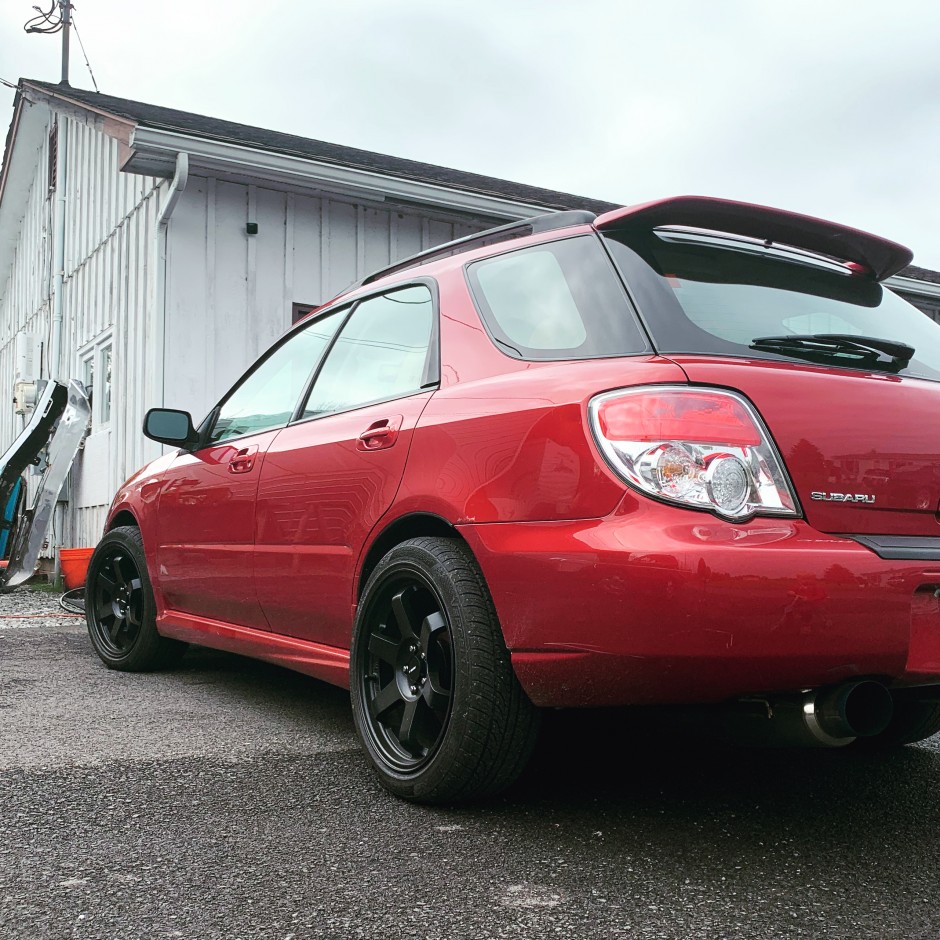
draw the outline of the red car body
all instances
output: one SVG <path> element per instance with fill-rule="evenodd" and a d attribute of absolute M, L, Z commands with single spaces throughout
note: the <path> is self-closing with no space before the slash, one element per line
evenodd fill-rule
<path fill-rule="evenodd" d="M 393 269 L 343 295 L 311 316 L 395 285 L 427 284 L 436 295 L 440 382 L 414 394 L 163 456 L 133 476 L 116 495 L 106 526 L 140 526 L 161 635 L 268 660 L 348 687 L 349 653 L 361 590 L 378 562 L 395 544 L 415 536 L 447 534 L 465 541 L 486 581 L 518 681 L 536 706 L 576 706 L 712 702 L 831 686 L 871 677 L 891 689 L 940 683 L 940 451 L 937 428 L 940 384 L 921 375 L 789 355 L 735 355 L 651 348 L 637 354 L 535 362 L 500 348 L 475 300 L 467 269 L 483 259 L 580 236 L 598 239 L 607 231 L 642 223 L 647 230 L 675 224 L 734 234 L 754 253 L 775 239 L 803 250 L 808 269 L 838 257 L 842 275 L 874 284 L 911 260 L 905 248 L 843 227 L 758 207 L 693 198 L 672 200 L 477 246 Z M 653 497 L 625 481 L 603 453 L 590 414 L 591 402 L 614 389 L 730 390 L 759 416 L 771 438 L 795 497 L 794 511 L 735 519 Z"/>
<path fill-rule="evenodd" d="M 409 269 L 360 290 L 433 277 L 440 291 L 440 389 L 189 453 L 165 455 L 127 480 L 111 505 L 108 528 L 131 516 L 142 529 L 163 635 L 263 658 L 348 687 L 348 653 L 357 601 L 376 546 L 397 527 L 411 535 L 429 516 L 450 526 L 468 543 L 485 575 L 519 679 L 535 704 L 560 706 L 716 701 L 738 695 L 805 688 L 862 676 L 881 676 L 895 683 L 940 682 L 940 550 L 934 560 L 888 560 L 842 533 L 940 538 L 940 449 L 936 446 L 940 385 L 916 379 L 832 370 L 824 366 L 720 357 L 651 355 L 572 362 L 525 362 L 509 359 L 492 343 L 467 290 L 464 265 L 507 249 L 502 243 Z M 753 518 L 743 525 L 651 500 L 618 480 L 598 452 L 587 421 L 588 401 L 601 392 L 620 387 L 685 383 L 730 387 L 745 393 L 769 426 L 800 497 L 803 519 Z M 882 455 L 883 480 L 866 480 L 864 470 L 836 475 L 820 470 L 855 452 Z M 361 434 L 386 417 L 400 422 L 394 445 L 373 451 L 359 446 Z M 811 500 L 815 488 L 840 492 L 871 491 L 876 504 Z M 887 482 L 901 475 L 921 481 L 916 503 L 904 486 L 899 504 Z M 228 467 L 247 446 L 255 456 L 248 473 L 231 474 Z M 560 237 L 555 231 L 512 241 L 513 250 Z"/>

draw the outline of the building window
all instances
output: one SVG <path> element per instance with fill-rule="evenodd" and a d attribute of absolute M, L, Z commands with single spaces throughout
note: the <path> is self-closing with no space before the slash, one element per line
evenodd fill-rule
<path fill-rule="evenodd" d="M 292 303 L 292 310 L 291 323 L 293 324 L 318 306 L 318 304 Z"/>
<path fill-rule="evenodd" d="M 49 133 L 48 144 L 48 193 L 53 193 L 56 187 L 57 177 L 57 123 L 53 123 Z"/>
<path fill-rule="evenodd" d="M 110 340 L 99 349 L 99 359 L 100 373 L 99 384 L 100 388 L 99 399 L 99 418 L 102 425 L 110 424 L 111 416 L 112 374 L 112 344 Z"/>
<path fill-rule="evenodd" d="M 106 334 L 79 352 L 79 368 L 78 373 L 91 399 L 92 411 L 92 430 L 100 430 L 109 427 L 111 419 L 112 403 L 112 378 L 113 344 L 111 334 Z"/>
<path fill-rule="evenodd" d="M 94 350 L 84 355 L 81 359 L 79 374 L 89 396 L 93 395 L 94 381 Z"/>

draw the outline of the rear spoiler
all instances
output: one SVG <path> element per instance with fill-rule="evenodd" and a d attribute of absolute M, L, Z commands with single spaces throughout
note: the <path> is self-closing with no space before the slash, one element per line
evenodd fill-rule
<path fill-rule="evenodd" d="M 593 225 L 599 232 L 638 227 L 648 230 L 668 226 L 684 226 L 755 238 L 805 250 L 859 266 L 879 281 L 896 274 L 911 263 L 914 255 L 907 247 L 865 232 L 813 217 L 763 206 L 699 196 L 681 196 L 614 210 L 598 217 Z"/>

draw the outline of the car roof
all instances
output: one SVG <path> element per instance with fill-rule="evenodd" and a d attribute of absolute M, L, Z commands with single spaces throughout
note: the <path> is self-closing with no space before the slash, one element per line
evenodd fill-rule
<path fill-rule="evenodd" d="M 571 230 L 576 232 L 588 226 L 596 232 L 647 230 L 669 227 L 690 227 L 704 232 L 761 239 L 769 246 L 796 248 L 846 265 L 856 274 L 882 280 L 898 272 L 910 263 L 913 253 L 906 247 L 882 237 L 826 220 L 765 206 L 703 196 L 678 196 L 612 210 L 600 216 L 584 209 L 550 212 L 486 230 L 433 247 L 372 272 L 343 291 L 320 309 L 403 272 L 421 275 L 416 269 L 463 254 L 490 247 L 500 251 L 507 242 Z"/>

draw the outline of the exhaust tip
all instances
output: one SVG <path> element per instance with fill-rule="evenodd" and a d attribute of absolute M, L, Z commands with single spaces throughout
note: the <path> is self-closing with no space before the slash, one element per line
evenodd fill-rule
<path fill-rule="evenodd" d="M 874 736 L 886 730 L 892 718 L 894 705 L 890 691 L 881 683 L 873 680 L 862 680 L 808 694 L 804 704 L 804 715 L 811 728 L 814 724 L 825 736 L 837 739 Z"/>
<path fill-rule="evenodd" d="M 871 681 L 864 681 L 856 684 L 846 693 L 845 712 L 846 720 L 857 737 L 870 737 L 881 733 L 887 729 L 893 715 L 893 698 L 889 690 L 879 682 Z"/>

